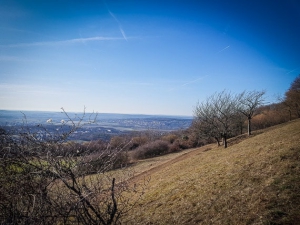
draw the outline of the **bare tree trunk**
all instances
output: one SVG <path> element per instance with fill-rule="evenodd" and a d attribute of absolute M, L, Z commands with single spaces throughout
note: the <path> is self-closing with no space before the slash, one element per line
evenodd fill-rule
<path fill-rule="evenodd" d="M 243 122 L 239 122 L 237 126 L 237 130 L 239 130 L 239 132 L 242 136 L 243 132 Z"/>
<path fill-rule="evenodd" d="M 227 137 L 228 136 L 224 135 L 223 140 L 224 144 L 224 148 L 227 148 L 228 144 L 227 143 Z"/>
<path fill-rule="evenodd" d="M 112 224 L 114 220 L 118 209 L 117 206 L 117 202 L 115 196 L 115 178 L 113 178 L 112 183 L 111 191 L 111 195 L 112 201 L 113 203 L 111 207 L 111 211 L 109 212 L 110 216 L 110 219 L 107 224 Z"/>
<path fill-rule="evenodd" d="M 220 141 L 218 137 L 215 137 L 215 138 L 217 142 L 218 146 L 220 146 Z"/>
<path fill-rule="evenodd" d="M 248 134 L 250 137 L 251 133 L 251 117 L 248 117 Z"/>

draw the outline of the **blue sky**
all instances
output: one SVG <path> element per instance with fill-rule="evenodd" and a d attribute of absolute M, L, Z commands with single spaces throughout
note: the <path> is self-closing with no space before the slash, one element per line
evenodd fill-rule
<path fill-rule="evenodd" d="M 95 1 L 31 0 L 0 0 L 0 109 L 22 110 L 59 111 L 62 106 L 67 111 L 82 111 L 85 105 L 87 111 L 115 113 L 182 115 L 192 115 L 196 104 L 215 92 L 219 92 L 225 89 L 234 93 L 238 93 L 247 90 L 267 90 L 266 102 L 276 102 L 278 96 L 282 96 L 300 71 L 300 3 L 296 0 L 257 0 L 252 1 L 234 0 L 223 1 L 155 0 L 102 0 Z"/>

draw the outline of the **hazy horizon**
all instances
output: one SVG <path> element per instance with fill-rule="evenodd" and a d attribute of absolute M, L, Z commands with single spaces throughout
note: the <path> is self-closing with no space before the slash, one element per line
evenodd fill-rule
<path fill-rule="evenodd" d="M 105 112 L 89 111 L 85 111 L 86 114 L 102 114 L 119 115 L 123 115 L 142 116 L 157 116 L 168 117 L 166 116 L 175 117 L 182 117 L 193 118 L 193 115 L 185 115 L 167 114 L 153 114 L 135 113 L 115 113 Z M 27 110 L 17 109 L 13 110 L 7 109 L 0 109 L 0 114 L 2 110 L 3 111 L 8 111 L 24 113 L 24 112 L 28 112 L 47 113 L 63 113 L 63 111 L 52 111 L 50 110 L 46 111 L 42 110 Z M 84 114 L 84 110 L 80 111 L 66 111 L 66 113 Z"/>

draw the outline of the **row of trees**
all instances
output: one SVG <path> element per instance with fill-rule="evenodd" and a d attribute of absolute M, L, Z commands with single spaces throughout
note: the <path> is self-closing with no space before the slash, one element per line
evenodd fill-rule
<path fill-rule="evenodd" d="M 274 125 L 294 119 L 300 118 L 300 76 L 299 74 L 291 84 L 289 89 L 285 93 L 284 97 L 278 103 L 269 105 L 263 105 L 264 99 L 265 91 L 245 91 L 239 94 L 235 94 L 225 91 L 211 95 L 204 101 L 197 104 L 194 111 L 194 121 L 192 127 L 194 132 L 196 132 L 199 138 L 207 139 L 212 138 L 216 140 L 219 146 L 222 138 L 225 149 L 227 146 L 227 138 L 241 134 L 242 134 L 245 121 L 247 121 L 247 127 L 248 135 L 251 135 L 252 129 L 252 122 L 254 119 L 254 128 L 259 129 Z"/>
<path fill-rule="evenodd" d="M 245 91 L 239 94 L 234 95 L 227 91 L 223 91 L 220 93 L 216 93 L 209 97 L 204 101 L 197 104 L 194 113 L 195 116 L 194 125 L 198 131 L 199 135 L 204 138 L 214 138 L 217 142 L 219 146 L 222 138 L 224 145 L 225 149 L 227 146 L 227 139 L 232 136 L 236 135 L 240 132 L 243 133 L 243 125 L 246 118 L 248 122 L 248 135 L 251 135 L 251 121 L 255 113 L 259 106 L 263 105 L 263 97 L 266 91 L 257 91 L 247 92 Z"/>

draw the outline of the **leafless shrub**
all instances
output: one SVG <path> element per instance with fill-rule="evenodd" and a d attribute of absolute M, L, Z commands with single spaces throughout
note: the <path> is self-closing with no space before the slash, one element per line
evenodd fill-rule
<path fill-rule="evenodd" d="M 171 134 L 173 133 L 166 135 L 161 138 L 162 140 L 167 141 L 171 144 L 175 142 L 176 139 L 178 139 L 178 136 L 175 134 Z"/>
<path fill-rule="evenodd" d="M 168 142 L 161 140 L 156 140 L 140 147 L 135 150 L 135 156 L 133 156 L 137 159 L 142 159 L 149 158 L 165 154 L 169 152 L 169 146 Z"/>
<path fill-rule="evenodd" d="M 252 125 L 254 129 L 262 129 L 279 124 L 286 122 L 290 119 L 289 118 L 287 111 L 284 109 L 284 105 L 279 103 L 280 104 L 273 104 L 261 107 L 260 110 L 260 114 L 257 115 L 253 117 L 253 120 Z"/>
<path fill-rule="evenodd" d="M 0 197 L 0 224 L 118 224 L 122 216 L 130 211 L 133 203 L 143 194 L 143 185 L 131 187 L 126 180 L 132 175 L 113 177 L 110 171 L 115 168 L 125 160 L 122 149 L 114 148 L 100 148 L 94 143 L 82 145 L 68 141 L 68 136 L 86 123 L 91 123 L 96 119 L 96 115 L 84 121 L 85 113 L 80 117 L 72 118 L 63 110 L 68 119 L 63 125 L 65 129 L 61 129 L 61 132 L 50 132 L 41 124 L 38 131 L 32 132 L 26 125 L 26 117 L 24 127 L 18 135 L 12 135 L 1 130 L 0 135 Z"/>
<path fill-rule="evenodd" d="M 133 137 L 131 140 L 130 146 L 130 150 L 133 150 L 147 143 L 150 140 L 145 136 L 141 136 L 139 137 Z"/>
<path fill-rule="evenodd" d="M 171 144 L 169 144 L 169 151 L 167 152 L 172 153 L 173 153 L 181 151 L 182 149 L 180 146 L 180 144 L 178 140 L 175 141 Z"/>

